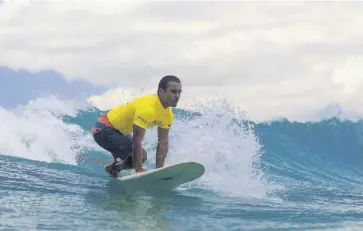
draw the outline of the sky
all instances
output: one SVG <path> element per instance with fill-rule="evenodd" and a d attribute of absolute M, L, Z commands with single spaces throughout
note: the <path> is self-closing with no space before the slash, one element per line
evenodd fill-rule
<path fill-rule="evenodd" d="M 101 109 L 117 105 L 125 94 L 140 93 L 140 89 L 154 93 L 161 77 L 168 74 L 174 74 L 182 80 L 183 92 L 179 107 L 188 107 L 193 100 L 199 102 L 223 98 L 245 111 L 251 119 L 262 120 L 283 117 L 293 120 L 307 120 L 325 116 L 328 111 L 342 110 L 350 115 L 363 115 L 363 29 L 363 2 L 313 2 L 281 1 L 277 3 L 258 2 L 174 1 L 94 1 L 77 0 L 57 1 L 39 1 L 16 0 L 4 2 L 0 7 L 0 64 L 13 69 L 22 68 L 33 71 L 51 68 L 61 73 L 68 79 L 82 79 L 94 84 L 105 85 L 112 90 L 90 99 Z"/>

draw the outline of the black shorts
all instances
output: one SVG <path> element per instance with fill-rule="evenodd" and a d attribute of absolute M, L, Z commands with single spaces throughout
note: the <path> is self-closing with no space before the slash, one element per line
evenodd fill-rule
<path fill-rule="evenodd" d="M 96 122 L 94 126 L 94 128 L 95 126 L 97 131 L 93 132 L 93 138 L 97 144 L 101 146 L 103 148 L 111 153 L 115 159 L 119 158 L 124 161 L 127 157 L 132 157 L 132 139 L 130 135 L 126 135 L 126 136 L 117 130 L 111 127 L 106 126 L 102 123 Z"/>

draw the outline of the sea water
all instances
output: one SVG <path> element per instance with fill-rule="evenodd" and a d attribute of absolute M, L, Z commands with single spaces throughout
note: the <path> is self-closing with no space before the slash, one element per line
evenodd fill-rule
<path fill-rule="evenodd" d="M 206 168 L 205 175 L 198 180 L 182 186 L 173 191 L 156 191 L 146 185 L 144 190 L 134 190 L 123 186 L 121 182 L 111 178 L 103 171 L 103 165 L 111 160 L 111 155 L 100 148 L 93 141 L 88 129 L 102 112 L 84 103 L 59 100 L 55 98 L 40 98 L 20 107 L 9 109 L 0 109 L 0 180 L 0 230 L 206 230 L 361 230 L 363 223 L 363 198 L 362 193 L 363 173 L 363 124 L 359 121 L 344 121 L 333 118 L 316 122 L 302 123 L 280 120 L 267 123 L 257 123 L 245 120 L 242 114 L 223 102 L 206 105 L 197 113 L 190 113 L 179 109 L 175 110 L 176 119 L 170 133 L 170 147 L 166 165 L 188 160 L 201 162 Z M 147 132 L 143 145 L 148 152 L 148 158 L 144 168 L 153 168 L 155 164 L 156 130 L 152 129 Z"/>

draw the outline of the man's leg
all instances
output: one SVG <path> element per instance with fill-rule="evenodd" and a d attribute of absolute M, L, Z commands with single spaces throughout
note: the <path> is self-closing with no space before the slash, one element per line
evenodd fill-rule
<path fill-rule="evenodd" d="M 118 162 L 115 166 L 118 171 L 121 171 L 125 169 L 133 169 L 134 165 L 133 167 L 132 148 L 132 137 L 129 135 L 125 136 L 121 135 L 123 136 L 122 143 L 125 148 L 124 151 L 127 152 L 123 155 L 127 156 L 122 162 Z M 147 159 L 147 153 L 143 148 L 142 150 L 142 163 L 144 163 Z"/>
<path fill-rule="evenodd" d="M 129 141 L 129 144 L 131 147 L 130 151 L 127 155 L 126 159 L 121 162 L 117 162 L 115 165 L 116 169 L 119 171 L 121 171 L 125 169 L 133 169 L 133 165 L 132 150 L 132 142 L 130 137 L 128 136 L 124 137 Z M 142 150 L 142 163 L 144 163 L 147 159 L 147 153 L 143 148 Z"/>
<path fill-rule="evenodd" d="M 119 172 L 125 169 L 133 169 L 132 158 L 132 141 L 130 136 L 125 136 L 117 130 L 113 128 L 104 128 L 99 132 L 93 134 L 95 141 L 102 147 L 108 151 L 112 154 L 114 159 L 112 163 L 106 166 L 105 165 L 105 169 L 112 177 L 117 178 Z M 147 155 L 144 149 L 143 152 L 143 163 L 147 159 Z"/>
<path fill-rule="evenodd" d="M 109 140 L 108 139 L 108 135 L 107 128 L 103 126 L 101 130 L 101 128 L 97 128 L 92 131 L 93 133 L 93 138 L 94 140 L 98 145 L 111 153 L 113 157 L 111 164 L 105 166 L 105 170 L 109 173 L 109 175 L 115 178 L 117 178 L 118 177 L 117 172 L 113 170 L 116 162 L 115 154 L 114 156 L 113 151 L 115 151 L 111 149 L 112 146 Z"/>

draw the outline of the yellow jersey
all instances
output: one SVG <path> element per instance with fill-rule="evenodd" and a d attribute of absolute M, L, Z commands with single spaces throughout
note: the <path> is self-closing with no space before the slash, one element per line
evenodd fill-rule
<path fill-rule="evenodd" d="M 118 130 L 125 135 L 132 133 L 133 129 L 133 124 L 145 129 L 157 126 L 161 128 L 169 128 L 173 122 L 174 116 L 171 107 L 165 108 L 162 105 L 159 99 L 157 94 L 148 95 L 139 97 L 127 103 L 114 108 L 110 110 L 107 114 L 107 118 L 114 128 Z"/>

